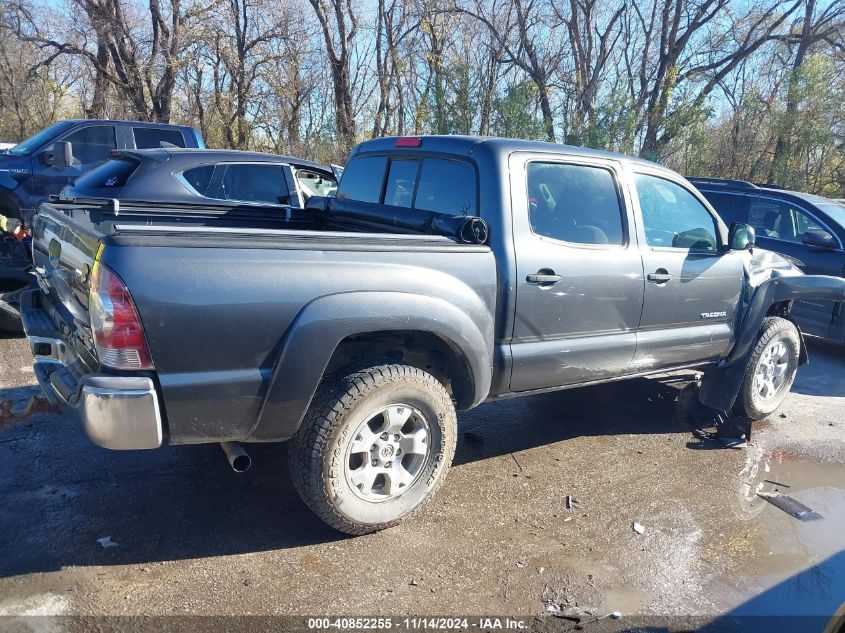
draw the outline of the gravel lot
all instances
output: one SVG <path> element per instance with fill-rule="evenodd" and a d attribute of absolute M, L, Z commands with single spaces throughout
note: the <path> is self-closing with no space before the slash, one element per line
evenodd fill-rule
<path fill-rule="evenodd" d="M 721 449 L 697 440 L 675 420 L 675 395 L 692 375 L 685 373 L 489 404 L 460 415 L 461 440 L 453 469 L 440 495 L 409 523 L 374 535 L 349 539 L 329 529 L 305 509 L 287 482 L 284 446 L 263 445 L 252 448 L 253 468 L 243 476 L 233 473 L 217 445 L 169 448 L 146 452 L 111 452 L 92 445 L 72 423 L 58 415 L 41 415 L 0 433 L 0 615 L 83 614 L 515 615 L 531 618 L 545 613 L 549 604 L 622 612 L 622 621 L 637 615 L 681 616 L 756 613 L 832 613 L 845 599 L 845 362 L 845 347 L 812 341 L 810 365 L 803 367 L 781 414 L 756 425 L 751 447 L 739 450 Z M 24 339 L 0 338 L 0 400 L 13 400 L 18 408 L 37 392 Z M 820 512 L 823 520 L 802 523 L 753 494 L 776 486 Z M 117 547 L 103 547 L 97 540 L 108 535 Z M 577 500 L 577 507 L 566 509 L 567 494 Z M 635 521 L 646 528 L 642 535 L 631 529 Z"/>

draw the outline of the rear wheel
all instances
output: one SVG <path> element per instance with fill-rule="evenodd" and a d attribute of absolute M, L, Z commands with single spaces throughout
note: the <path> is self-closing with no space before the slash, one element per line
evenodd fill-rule
<path fill-rule="evenodd" d="M 777 317 L 767 317 L 764 322 L 750 357 L 748 365 L 734 409 L 735 413 L 755 420 L 763 418 L 775 411 L 782 403 L 789 392 L 794 381 L 798 366 L 800 350 L 800 337 L 796 326 L 789 320 Z"/>
<path fill-rule="evenodd" d="M 369 367 L 321 385 L 304 422 L 291 443 L 290 465 L 292 480 L 301 498 L 317 515 L 337 530 L 351 534 L 369 533 L 395 525 L 406 518 L 435 493 L 444 480 L 454 453 L 457 430 L 456 414 L 448 393 L 433 376 L 417 368 L 402 364 L 389 364 Z"/>

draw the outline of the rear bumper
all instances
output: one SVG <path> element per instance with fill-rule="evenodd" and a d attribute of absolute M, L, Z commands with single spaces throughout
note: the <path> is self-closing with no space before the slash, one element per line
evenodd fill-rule
<path fill-rule="evenodd" d="M 162 417 L 155 385 L 151 378 L 132 376 L 116 376 L 101 374 L 81 374 L 71 347 L 52 326 L 49 315 L 39 308 L 39 290 L 25 292 L 21 300 L 23 326 L 35 360 L 34 372 L 47 399 L 64 413 L 79 421 L 90 439 L 102 447 L 118 450 L 149 449 L 161 446 L 163 439 Z"/>

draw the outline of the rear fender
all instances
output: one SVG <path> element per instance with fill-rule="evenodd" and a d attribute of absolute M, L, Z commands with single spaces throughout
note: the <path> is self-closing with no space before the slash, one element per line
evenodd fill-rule
<path fill-rule="evenodd" d="M 473 406 L 486 399 L 491 384 L 493 327 L 492 318 L 486 310 L 472 317 L 449 302 L 435 297 L 399 292 L 356 292 L 326 296 L 311 302 L 299 314 L 286 333 L 281 352 L 273 370 L 267 393 L 248 439 L 255 441 L 271 441 L 289 439 L 299 427 L 314 394 L 338 345 L 349 336 L 376 332 L 407 331 L 428 332 L 441 338 L 465 357 L 473 382 Z"/>

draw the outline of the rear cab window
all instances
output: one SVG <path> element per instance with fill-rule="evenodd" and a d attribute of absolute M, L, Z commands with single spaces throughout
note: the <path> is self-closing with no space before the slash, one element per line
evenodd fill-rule
<path fill-rule="evenodd" d="M 452 215 L 477 215 L 477 178 L 474 168 L 468 163 L 457 159 L 415 155 L 411 156 L 361 156 L 353 158 L 347 165 L 338 188 L 337 197 L 341 198 L 424 210 Z"/>
<path fill-rule="evenodd" d="M 337 197 L 343 199 L 348 199 L 366 202 L 377 203 L 381 202 L 381 196 L 382 184 L 388 159 L 384 156 L 364 156 L 353 158 L 345 168 L 338 188 Z"/>
<path fill-rule="evenodd" d="M 132 127 L 136 149 L 149 149 L 173 147 L 180 147 L 184 148 L 186 146 L 184 137 L 181 131 L 173 129 L 166 129 L 146 127 Z"/>

